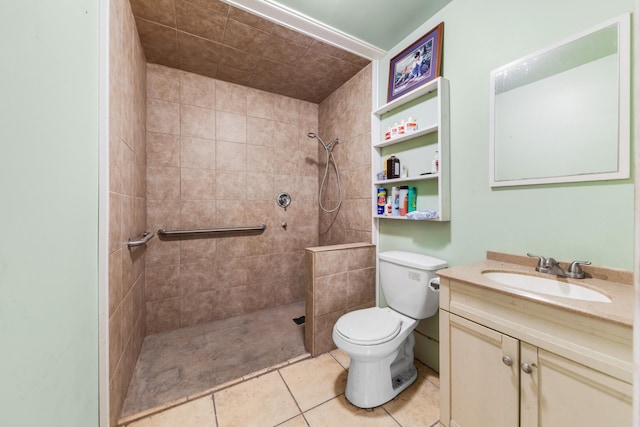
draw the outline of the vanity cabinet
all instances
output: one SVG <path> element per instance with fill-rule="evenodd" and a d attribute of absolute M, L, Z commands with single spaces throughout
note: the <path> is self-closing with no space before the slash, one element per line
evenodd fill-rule
<path fill-rule="evenodd" d="M 555 427 L 578 426 L 582 427 L 629 426 L 632 421 L 632 371 L 631 328 L 545 306 L 504 294 L 475 288 L 470 284 L 441 278 L 440 339 L 441 425 L 449 427 Z"/>
<path fill-rule="evenodd" d="M 590 426 L 599 427 L 607 425 L 631 426 L 631 385 L 593 369 L 543 349 L 450 313 L 442 312 L 440 320 L 449 323 L 449 420 L 442 420 L 442 425 L 459 427 L 488 426 L 496 427 L 575 426 Z"/>
<path fill-rule="evenodd" d="M 449 82 L 444 77 L 439 77 L 415 90 L 381 107 L 373 113 L 373 184 L 374 200 L 376 200 L 377 189 L 381 187 L 385 188 L 390 198 L 393 186 L 411 186 L 416 187 L 417 198 L 416 205 L 417 210 L 437 210 L 439 216 L 428 221 L 450 221 L 449 146 Z M 400 178 L 390 179 L 378 179 L 377 174 L 384 169 L 383 160 L 389 155 L 394 155 L 401 160 Z M 404 120 L 407 121 L 411 117 L 417 122 L 418 130 L 389 140 L 384 140 L 387 129 Z M 374 205 L 373 218 L 400 220 L 407 220 L 406 217 L 378 215 L 376 202 Z M 432 162 L 437 150 L 439 157 L 439 168 L 437 173 L 432 173 Z M 402 177 L 404 169 L 408 171 L 407 177 Z"/>

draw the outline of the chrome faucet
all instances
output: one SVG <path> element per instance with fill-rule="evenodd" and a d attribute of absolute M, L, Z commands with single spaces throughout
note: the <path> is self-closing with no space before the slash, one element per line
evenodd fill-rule
<path fill-rule="evenodd" d="M 527 256 L 538 258 L 538 264 L 535 269 L 539 272 L 565 277 L 577 279 L 582 279 L 586 276 L 580 265 L 590 265 L 591 261 L 575 261 L 571 262 L 568 269 L 564 270 L 556 260 L 550 257 L 546 258 L 542 256 L 527 253 Z"/>

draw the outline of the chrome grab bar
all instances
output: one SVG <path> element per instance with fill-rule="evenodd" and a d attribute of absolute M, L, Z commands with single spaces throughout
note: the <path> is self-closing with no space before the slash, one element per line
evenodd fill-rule
<path fill-rule="evenodd" d="M 132 241 L 129 237 L 127 244 L 129 248 L 134 247 L 145 245 L 153 238 L 155 234 L 150 232 L 144 231 L 141 236 L 137 239 Z"/>
<path fill-rule="evenodd" d="M 267 225 L 262 224 L 259 226 L 239 227 L 221 228 L 204 229 L 182 230 L 171 230 L 159 229 L 157 232 L 158 235 L 162 237 L 174 237 L 186 235 L 203 235 L 225 233 L 248 232 L 261 232 L 265 230 Z"/>

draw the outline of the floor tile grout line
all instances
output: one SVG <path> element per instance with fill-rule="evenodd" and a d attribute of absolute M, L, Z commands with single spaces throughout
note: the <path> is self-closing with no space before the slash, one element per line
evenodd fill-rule
<path fill-rule="evenodd" d="M 220 427 L 218 419 L 218 411 L 216 405 L 215 396 L 214 398 L 214 393 L 211 393 L 211 398 L 213 406 L 214 411 L 214 415 L 215 427 Z"/>
<path fill-rule="evenodd" d="M 281 369 L 278 369 L 277 371 L 280 378 L 284 384 L 287 390 L 292 398 L 298 409 L 299 413 L 300 416 L 303 412 L 295 396 L 286 381 L 281 372 Z"/>

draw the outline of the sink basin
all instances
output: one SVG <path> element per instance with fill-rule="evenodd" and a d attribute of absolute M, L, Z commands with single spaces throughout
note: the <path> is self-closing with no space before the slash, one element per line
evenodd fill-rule
<path fill-rule="evenodd" d="M 492 272 L 482 272 L 483 276 L 508 287 L 535 293 L 567 298 L 586 301 L 611 303 L 610 298 L 601 293 L 585 287 L 571 283 L 554 279 L 515 273 L 490 271 Z"/>

